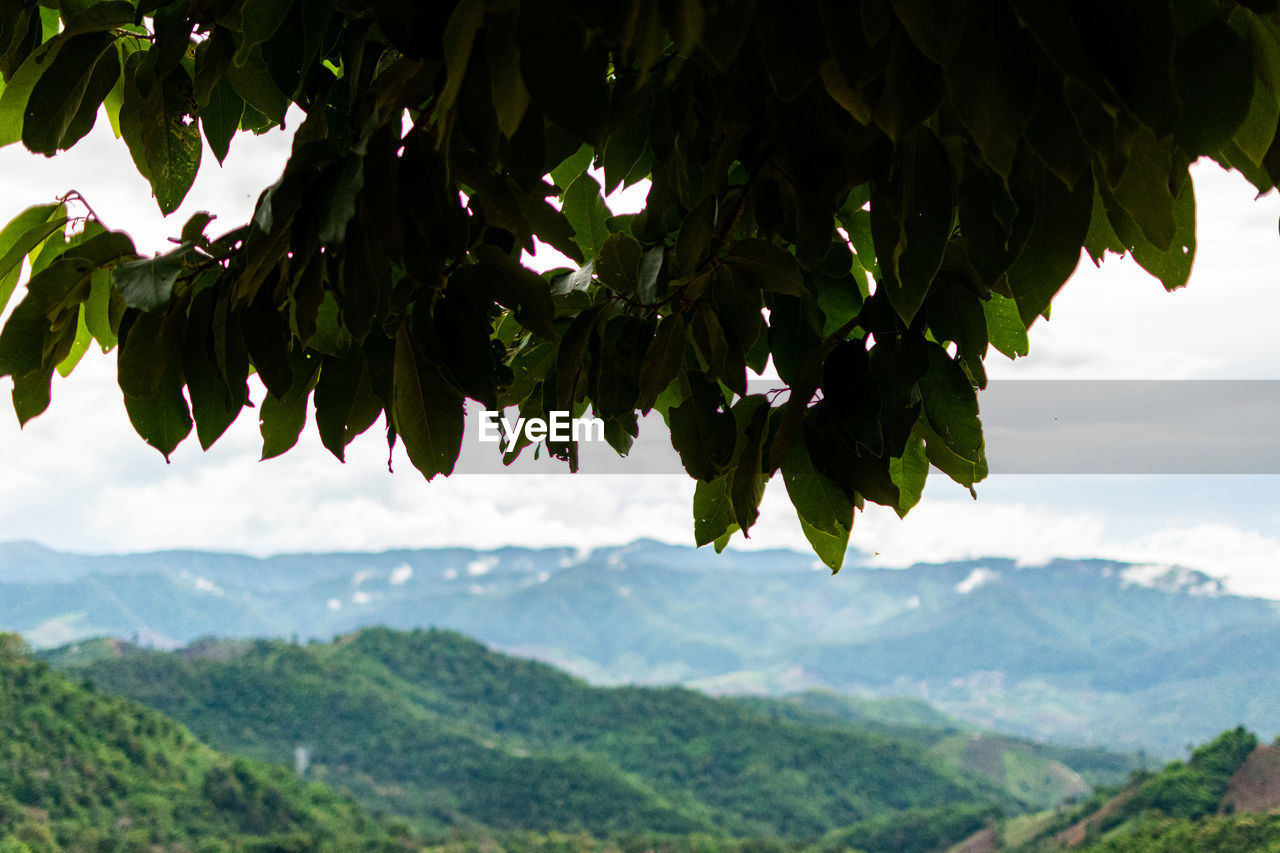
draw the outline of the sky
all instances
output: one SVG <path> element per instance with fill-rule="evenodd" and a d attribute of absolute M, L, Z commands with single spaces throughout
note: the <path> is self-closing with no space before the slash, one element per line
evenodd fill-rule
<path fill-rule="evenodd" d="M 0 407 L 0 541 L 31 540 L 65 551 L 117 552 L 196 547 L 252 553 L 460 545 L 483 548 L 505 545 L 594 547 L 646 537 L 692 545 L 692 481 L 680 475 L 460 475 L 427 483 L 398 452 L 389 473 L 385 440 L 376 426 L 351 445 L 345 465 L 328 455 L 309 424 L 297 448 L 280 458 L 261 462 L 256 419 L 248 409 L 208 454 L 190 437 L 167 463 L 131 431 L 114 379 L 114 356 L 91 351 L 69 379 L 55 378 L 51 410 L 20 429 L 6 400 Z M 920 505 L 904 520 L 872 504 L 856 520 L 852 542 L 860 564 L 889 567 L 969 557 L 1008 556 L 1033 564 L 1057 557 L 1099 557 L 1188 566 L 1223 579 L 1234 591 L 1280 598 L 1280 475 L 994 475 L 979 486 L 976 501 L 935 470 Z M 1032 327 L 1030 356 L 1014 363 L 992 350 L 987 364 L 992 379 L 1093 380 L 1280 379 L 1280 286 L 1280 202 L 1274 193 L 1256 201 L 1248 183 L 1209 164 L 1192 168 L 1199 206 L 1198 252 L 1189 287 L 1171 294 L 1128 259 L 1108 258 L 1099 270 L 1086 260 L 1053 304 L 1052 319 Z M 231 229 L 249 218 L 258 193 L 279 175 L 288 152 L 288 133 L 239 134 L 223 167 L 209 155 L 186 202 L 165 221 L 121 144 L 101 121 L 88 139 L 53 160 L 29 154 L 16 145 L 0 149 L 0 222 L 74 188 L 82 193 L 107 226 L 129 231 L 142 251 L 160 251 L 197 209 L 219 215 L 209 232 Z M 734 547 L 807 547 L 778 478 L 766 490 L 760 523 Z M 1222 423 L 1219 442 L 1232 442 L 1231 423 Z"/>

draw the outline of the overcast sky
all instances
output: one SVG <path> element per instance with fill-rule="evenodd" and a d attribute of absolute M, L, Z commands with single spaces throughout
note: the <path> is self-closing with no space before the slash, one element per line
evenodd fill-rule
<path fill-rule="evenodd" d="M 68 381 L 55 377 L 52 409 L 20 431 L 7 400 L 0 407 L 0 541 L 26 539 L 67 550 L 116 552 L 187 546 L 249 552 L 442 546 L 557 545 L 596 546 L 645 537 L 692 544 L 691 482 L 682 476 L 460 476 L 427 484 L 400 454 L 389 475 L 385 442 L 377 426 L 354 443 L 343 466 L 322 449 L 310 424 L 297 448 L 282 458 L 261 463 L 254 411 L 246 410 L 211 453 L 202 453 L 193 435 L 174 453 L 171 466 L 132 433 L 114 382 L 114 357 L 91 352 Z M 1242 592 L 1280 596 L 1280 476 L 992 476 L 975 501 L 935 470 L 921 505 L 904 521 L 874 507 L 857 518 L 853 540 L 870 564 L 888 566 L 972 556 L 1010 556 L 1034 563 L 1057 556 L 1100 556 L 1193 566 L 1221 578 Z M 1280 204 L 1274 194 L 1256 201 L 1247 183 L 1210 165 L 1193 170 L 1199 205 L 1199 251 L 1189 287 L 1171 295 L 1128 260 L 1109 259 L 1099 271 L 1086 261 L 1053 305 L 1053 319 L 1032 328 L 1032 355 L 1013 364 L 993 350 L 987 367 L 994 378 L 1079 379 L 1280 379 L 1280 281 Z M 193 211 L 205 209 L 220 215 L 211 232 L 243 223 L 260 191 L 277 177 L 287 154 L 287 135 L 239 136 L 223 169 L 210 156 L 182 210 L 163 221 L 124 149 L 102 121 L 88 140 L 52 161 L 30 155 L 14 145 L 0 151 L 0 221 L 74 188 L 83 194 L 108 226 L 130 231 L 141 250 L 159 251 Z M 766 493 L 762 520 L 744 547 L 806 547 L 779 480 Z M 1233 440 L 1229 423 L 1222 424 L 1222 442 Z"/>

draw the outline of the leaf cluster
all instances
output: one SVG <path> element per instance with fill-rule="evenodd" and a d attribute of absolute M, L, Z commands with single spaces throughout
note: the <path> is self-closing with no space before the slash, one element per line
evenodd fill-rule
<path fill-rule="evenodd" d="M 646 412 L 659 411 L 696 489 L 695 538 L 718 546 L 755 523 L 764 486 L 779 471 L 813 548 L 832 569 L 840 567 L 856 509 L 868 500 L 908 512 L 933 467 L 970 489 L 988 473 L 977 401 L 989 347 L 1016 358 L 1083 253 L 1128 252 L 1169 289 L 1185 285 L 1195 251 L 1195 202 L 1187 166 L 1202 155 L 1241 171 L 1262 191 L 1280 177 L 1280 27 L 1274 2 L 1217 0 L 1099 3 L 1062 0 L 627 0 L 468 0 L 427 4 L 398 0 L 65 0 L 43 7 L 7 0 L 0 16 L 0 138 L 52 156 L 84 137 L 102 106 L 165 213 L 177 209 L 207 149 L 221 161 L 236 133 L 280 126 L 291 107 L 303 115 L 284 174 L 261 194 L 251 221 L 216 239 L 205 238 L 206 214 L 187 222 L 177 249 L 155 258 L 138 258 L 115 231 L 61 238 L 58 209 L 29 209 L 4 231 L 2 277 L 32 256 L 30 289 L 0 338 L 0 373 L 15 377 L 14 406 L 23 421 L 47 407 L 52 370 L 70 367 L 91 338 L 119 348 L 119 375 L 128 414 L 141 436 L 167 455 L 193 430 L 207 448 L 250 402 L 245 377 L 255 370 L 269 393 L 258 408 L 265 457 L 289 450 L 312 409 L 321 441 L 335 454 L 380 419 L 426 478 L 452 473 L 462 441 L 465 400 L 530 416 L 590 409 L 605 421 L 607 441 L 625 456 Z M 642 213 L 612 216 L 603 196 L 646 179 L 650 187 Z M 556 248 L 576 266 L 537 275 L 525 263 L 540 243 Z M 752 394 L 747 378 L 773 367 L 786 394 Z M 548 443 L 546 450 L 576 469 L 575 445 Z"/>

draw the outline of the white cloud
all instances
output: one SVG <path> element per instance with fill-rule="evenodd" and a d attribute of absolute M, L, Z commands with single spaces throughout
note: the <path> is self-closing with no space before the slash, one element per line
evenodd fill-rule
<path fill-rule="evenodd" d="M 999 580 L 999 573 L 987 567 L 979 567 L 972 570 L 969 575 L 955 586 L 955 590 L 958 594 L 966 595 L 980 587 Z"/>
<path fill-rule="evenodd" d="M 217 596 L 223 596 L 224 590 L 215 583 L 203 577 L 196 577 L 194 581 L 195 588 L 199 591 L 208 593 Z"/>

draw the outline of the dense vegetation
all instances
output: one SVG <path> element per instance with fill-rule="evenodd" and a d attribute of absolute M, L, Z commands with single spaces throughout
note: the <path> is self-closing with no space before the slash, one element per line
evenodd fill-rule
<path fill-rule="evenodd" d="M 1241 727 L 1226 731 L 1209 744 L 1194 748 L 1187 762 L 1173 762 L 1158 772 L 1135 772 L 1127 786 L 1099 789 L 1089 800 L 1074 807 L 1003 821 L 991 840 L 999 850 L 1032 853 L 1068 848 L 1100 853 L 1247 853 L 1280 848 L 1280 799 L 1280 759 L 1256 760 L 1266 749 L 1259 749 L 1258 737 Z M 1239 784 L 1246 765 L 1257 762 L 1251 777 L 1263 797 L 1239 806 L 1229 791 Z"/>
<path fill-rule="evenodd" d="M 221 162 L 237 133 L 280 126 L 291 107 L 303 113 L 284 175 L 261 194 L 250 222 L 209 235 L 210 215 L 195 213 L 169 253 L 144 258 L 124 231 L 110 231 L 76 195 L 22 212 L 0 235 L 0 293 L 13 289 L 23 258 L 33 258 L 29 290 L 0 334 L 0 375 L 14 377 L 13 409 L 24 423 L 49 407 L 53 372 L 69 373 L 90 345 L 117 346 L 124 407 L 137 432 L 167 457 L 192 431 L 206 448 L 249 406 L 261 420 L 264 457 L 289 451 L 313 406 L 320 439 L 336 455 L 378 420 L 426 478 L 453 473 L 463 440 L 466 400 L 535 417 L 592 407 L 614 449 L 626 456 L 644 413 L 659 411 L 695 487 L 694 538 L 720 546 L 755 523 L 766 484 L 779 471 L 813 548 L 833 570 L 841 566 L 856 509 L 871 500 L 906 514 L 918 501 L 931 466 L 971 489 L 988 471 L 976 396 L 990 347 L 1016 358 L 1083 254 L 1128 253 L 1172 290 L 1186 283 L 1195 253 L 1195 199 L 1187 168 L 1202 155 L 1241 171 L 1263 193 L 1280 177 L 1280 25 L 1273 2 L 1078 3 L 1055 0 L 968 2 L 789 0 L 505 0 L 305 2 L 288 0 L 52 0 L 42 5 L 9 0 L 0 29 L 0 139 L 52 157 L 80 142 L 104 110 L 166 215 L 181 205 L 207 148 Z M 642 214 L 612 217 L 601 193 L 646 179 L 652 184 Z M 562 252 L 569 265 L 541 276 L 522 264 L 538 239 Z M 788 395 L 749 393 L 747 378 L 773 364 Z M 577 469 L 576 443 L 555 439 L 544 447 Z M 251 370 L 267 390 L 250 400 Z"/>
<path fill-rule="evenodd" d="M 963 806 L 966 815 L 998 804 L 1018 810 L 1021 802 L 984 779 L 947 769 L 918 745 L 831 724 L 818 726 L 771 718 L 741 703 L 713 699 L 682 689 L 594 688 L 542 664 L 501 656 L 459 635 L 437 631 L 406 634 L 372 628 L 331 643 L 302 646 L 266 641 L 211 641 L 173 654 L 138 651 L 79 670 L 105 689 L 126 694 L 172 715 L 214 745 L 258 758 L 292 764 L 298 747 L 307 750 L 309 775 L 343 785 L 371 807 L 410 816 L 423 828 L 466 827 L 590 832 L 600 838 L 638 832 L 817 840 L 830 830 L 877 818 L 881 832 L 898 811 Z"/>
<path fill-rule="evenodd" d="M 133 701 L 99 694 L 91 685 L 67 682 L 43 663 L 29 661 L 13 635 L 0 635 L 0 851 L 7 853 L 55 853 L 59 851 L 234 851 L 387 851 L 403 848 L 355 804 L 320 784 L 302 782 L 280 767 L 218 753 L 194 738 L 185 727 Z"/>

